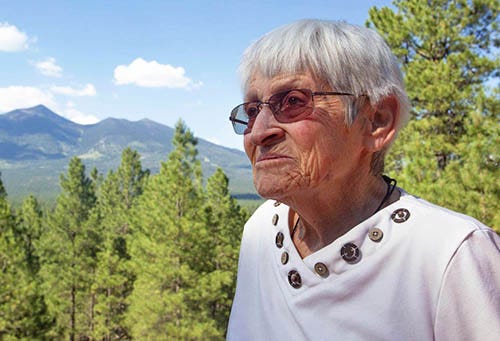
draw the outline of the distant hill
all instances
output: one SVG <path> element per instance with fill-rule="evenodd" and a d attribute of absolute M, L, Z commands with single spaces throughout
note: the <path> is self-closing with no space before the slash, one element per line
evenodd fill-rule
<path fill-rule="evenodd" d="M 171 142 L 174 132 L 172 128 L 147 119 L 134 122 L 123 119 L 108 118 L 96 124 L 90 125 L 81 125 L 68 120 L 58 115 L 43 105 L 30 108 L 16 110 L 0 115 L 0 171 L 10 199 L 17 202 L 31 193 L 44 200 L 53 200 L 59 192 L 59 175 L 65 171 L 70 158 L 78 155 L 89 170 L 95 167 L 104 174 L 119 165 L 122 150 L 129 146 L 141 153 L 143 166 L 155 173 L 159 170 L 160 162 L 165 161 L 172 148 Z M 199 158 L 202 163 L 204 175 L 208 178 L 218 166 L 223 169 L 230 179 L 231 192 L 238 198 L 258 198 L 252 185 L 251 168 L 245 154 L 241 151 L 217 145 L 199 138 L 198 143 Z"/>

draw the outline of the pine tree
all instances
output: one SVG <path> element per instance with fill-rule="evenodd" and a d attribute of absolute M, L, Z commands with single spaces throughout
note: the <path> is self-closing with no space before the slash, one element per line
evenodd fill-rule
<path fill-rule="evenodd" d="M 142 193 L 149 172 L 142 169 L 139 153 L 127 147 L 123 152 L 120 166 L 116 172 L 110 171 L 108 175 L 102 184 L 96 208 L 93 214 L 93 220 L 101 226 L 103 243 L 98 254 L 98 261 L 95 280 L 92 289 L 96 299 L 93 337 L 105 340 L 129 338 L 129 333 L 124 322 L 127 305 L 126 300 L 133 288 L 134 276 L 129 266 L 130 258 L 127 242 L 130 230 L 130 211 L 138 198 Z"/>
<path fill-rule="evenodd" d="M 31 273 L 37 274 L 40 266 L 39 261 L 39 257 L 37 249 L 37 245 L 40 239 L 42 231 L 42 211 L 37 199 L 32 195 L 30 195 L 23 201 L 21 209 L 17 218 L 16 231 L 19 236 L 25 251 L 26 258 L 26 262 Z"/>
<path fill-rule="evenodd" d="M 205 213 L 205 224 L 208 234 L 203 244 L 205 248 L 203 253 L 205 259 L 210 261 L 205 266 L 208 271 L 201 279 L 197 289 L 193 291 L 192 298 L 201 304 L 205 304 L 210 317 L 217 323 L 218 330 L 225 333 L 235 290 L 239 248 L 242 230 L 245 222 L 248 218 L 248 212 L 240 207 L 229 193 L 229 179 L 219 167 L 214 174 L 208 179 L 206 188 L 204 209 Z"/>
<path fill-rule="evenodd" d="M 5 200 L 6 200 L 7 196 L 7 193 L 4 186 L 2 181 L 1 180 L 1 171 L 0 173 L 0 200 Z M 1 201 L 3 202 L 5 201 Z"/>
<path fill-rule="evenodd" d="M 401 185 L 406 189 L 431 201 L 474 216 L 487 224 L 499 228 L 499 201 L 500 185 L 497 180 L 499 173 L 499 138 L 498 111 L 499 99 L 487 84 L 497 83 L 499 60 L 493 56 L 493 48 L 498 46 L 498 21 L 499 3 L 494 0 L 436 0 L 428 1 L 410 0 L 395 0 L 395 10 L 385 7 L 380 9 L 372 8 L 369 13 L 370 19 L 368 24 L 375 27 L 384 37 L 402 64 L 408 93 L 413 108 L 411 121 L 398 138 L 388 159 L 388 170 L 393 172 Z"/>
<path fill-rule="evenodd" d="M 173 142 L 175 148 L 170 154 L 167 162 L 163 163 L 159 174 L 151 178 L 138 204 L 134 226 L 132 249 L 137 277 L 130 300 L 131 304 L 128 319 L 134 339 L 197 339 L 221 337 L 215 323 L 197 302 L 190 297 L 203 275 L 205 260 L 201 251 L 201 245 L 207 234 L 203 224 L 201 176 L 201 168 L 196 156 L 196 139 L 183 123 L 178 122 Z"/>
<path fill-rule="evenodd" d="M 17 244 L 14 238 L 14 218 L 12 214 L 10 206 L 7 200 L 7 194 L 1 180 L 0 181 L 0 275 L 0 339 L 14 339 L 17 332 L 17 323 L 23 313 L 18 313 L 18 308 L 21 304 L 22 295 L 18 291 L 19 285 L 24 286 L 25 278 L 25 273 L 22 268 L 24 257 L 21 249 Z"/>
<path fill-rule="evenodd" d="M 500 127 L 497 116 L 500 111 L 500 101 L 490 98 L 478 99 L 478 108 L 471 112 L 465 123 L 465 132 L 457 144 L 457 150 L 461 151 L 460 159 L 453 160 L 446 169 L 441 182 L 444 190 L 442 195 L 443 205 L 454 208 L 459 211 L 467 213 L 496 228 L 497 233 L 500 233 L 500 185 L 498 179 L 500 179 L 500 162 L 499 155 L 500 135 Z"/>
<path fill-rule="evenodd" d="M 91 331 L 91 316 L 93 309 L 93 303 L 90 287 L 95 272 L 96 254 L 99 243 L 98 234 L 94 226 L 87 224 L 90 212 L 95 203 L 94 187 L 90 178 L 85 175 L 85 167 L 79 158 L 75 157 L 70 160 L 67 175 L 61 175 L 61 183 L 62 192 L 58 197 L 54 212 L 48 218 L 46 228 L 43 232 L 40 247 L 41 268 L 40 273 L 43 279 L 43 286 L 49 310 L 56 320 L 53 337 L 62 337 L 72 340 L 90 335 Z"/>
<path fill-rule="evenodd" d="M 36 276 L 38 265 L 33 246 L 22 242 L 28 241 L 26 236 L 31 234 L 16 227 L 15 220 L 7 201 L 7 194 L 0 179 L 0 339 L 4 340 L 31 339 L 45 339 L 46 333 L 51 326 L 51 319 L 47 313 L 45 303 L 39 289 L 39 282 Z M 26 217 L 31 204 L 37 204 L 31 196 L 24 202 L 20 215 L 22 217 Z M 35 225 L 40 222 L 32 221 Z"/>

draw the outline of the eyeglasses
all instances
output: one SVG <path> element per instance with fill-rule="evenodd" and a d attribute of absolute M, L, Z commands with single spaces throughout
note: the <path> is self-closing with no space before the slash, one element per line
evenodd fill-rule
<path fill-rule="evenodd" d="M 278 93 L 272 95 L 267 102 L 259 101 L 246 102 L 235 107 L 231 112 L 229 119 L 232 123 L 235 133 L 239 135 L 246 134 L 250 132 L 255 121 L 264 104 L 268 105 L 276 120 L 281 123 L 289 123 L 298 121 L 303 119 L 312 113 L 314 106 L 313 97 L 320 95 L 339 95 L 354 96 L 353 94 L 341 92 L 314 92 L 308 89 L 294 89 Z"/>

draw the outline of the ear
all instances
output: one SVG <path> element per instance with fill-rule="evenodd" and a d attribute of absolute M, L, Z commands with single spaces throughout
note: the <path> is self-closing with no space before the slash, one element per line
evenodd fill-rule
<path fill-rule="evenodd" d="M 368 151 L 375 152 L 382 150 L 384 147 L 389 146 L 396 135 L 396 123 L 398 118 L 399 106 L 395 96 L 391 95 L 381 100 L 376 106 L 367 105 L 367 107 L 362 114 L 365 115 L 365 123 L 363 126 L 363 142 L 364 146 Z"/>

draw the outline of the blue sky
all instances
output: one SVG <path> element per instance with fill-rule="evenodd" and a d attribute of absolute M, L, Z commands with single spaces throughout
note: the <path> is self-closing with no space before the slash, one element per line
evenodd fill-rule
<path fill-rule="evenodd" d="M 0 113 L 43 103 L 59 114 L 79 123 L 92 123 L 109 117 L 122 118 L 134 121 L 147 118 L 173 127 L 180 117 L 197 136 L 225 146 L 242 149 L 242 137 L 234 135 L 228 119 L 229 111 L 242 101 L 237 71 L 241 54 L 250 43 L 272 29 L 295 20 L 311 18 L 342 20 L 361 25 L 367 20 L 369 7 L 390 6 L 390 0 L 358 1 L 317 0 L 305 1 L 123 1 L 48 1 L 0 0 Z"/>

